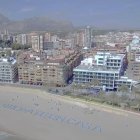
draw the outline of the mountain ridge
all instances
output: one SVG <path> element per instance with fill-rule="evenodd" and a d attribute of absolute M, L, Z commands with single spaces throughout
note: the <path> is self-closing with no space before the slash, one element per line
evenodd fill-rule
<path fill-rule="evenodd" d="M 10 32 L 22 32 L 39 31 L 58 31 L 56 32 L 63 31 L 70 31 L 74 29 L 74 27 L 72 23 L 67 21 L 64 21 L 56 20 L 46 17 L 35 17 L 29 18 L 22 20 L 11 20 L 5 16 L 1 14 L 0 15 L 0 30 L 2 30 L 2 32 L 5 28 L 6 29 Z"/>

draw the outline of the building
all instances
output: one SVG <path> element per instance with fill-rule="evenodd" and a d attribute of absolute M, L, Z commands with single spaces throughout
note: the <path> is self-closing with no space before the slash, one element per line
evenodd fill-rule
<path fill-rule="evenodd" d="M 128 52 L 133 51 L 140 51 L 140 38 L 137 36 L 133 36 L 133 38 L 131 42 L 127 47 L 127 50 Z"/>
<path fill-rule="evenodd" d="M 107 90 L 117 90 L 118 88 L 122 83 L 126 85 L 130 88 L 134 82 L 133 80 L 129 79 L 126 76 L 125 78 L 123 77 L 126 66 L 125 61 L 125 55 L 123 54 L 113 54 L 101 52 L 99 52 L 93 57 L 95 58 L 87 58 L 83 61 L 81 63 L 81 65 L 80 65 L 73 70 L 74 76 L 73 81 L 76 83 L 84 83 L 91 82 L 92 79 L 97 79 L 99 82 L 101 87 L 103 87 Z"/>
<path fill-rule="evenodd" d="M 44 42 L 44 38 L 43 35 L 33 35 L 31 39 L 32 39 L 32 49 L 37 52 L 43 51 Z"/>
<path fill-rule="evenodd" d="M 126 76 L 133 79 L 133 80 L 140 81 L 140 40 L 139 36 L 133 36 L 133 38 L 129 46 L 127 46 L 128 60 L 128 66 L 126 72 Z"/>
<path fill-rule="evenodd" d="M 33 32 L 26 34 L 27 41 L 27 45 L 33 46 L 32 45 L 32 36 L 38 36 L 38 33 L 34 32 Z"/>
<path fill-rule="evenodd" d="M 59 39 L 60 38 L 56 35 L 52 35 L 51 38 L 52 43 L 53 42 L 57 42 Z"/>
<path fill-rule="evenodd" d="M 129 61 L 128 66 L 126 72 L 126 76 L 133 79 L 133 80 L 140 81 L 140 52 L 131 52 L 131 55 L 129 57 Z"/>
<path fill-rule="evenodd" d="M 80 47 L 84 47 L 85 45 L 85 32 L 82 30 L 76 33 L 76 45 Z"/>
<path fill-rule="evenodd" d="M 73 43 L 77 46 L 82 47 L 80 48 L 88 47 L 86 48 L 91 48 L 92 42 L 92 31 L 90 27 L 91 26 L 87 26 L 87 28 L 80 30 L 74 34 L 75 41 L 74 42 L 76 43 Z"/>
<path fill-rule="evenodd" d="M 94 55 L 98 53 L 96 52 L 102 52 L 114 54 L 127 54 L 126 47 L 122 47 L 116 44 L 115 47 L 113 47 L 109 45 L 103 45 L 99 47 L 100 46 L 91 48 L 90 49 L 86 47 L 83 48 L 84 57 L 86 58 Z"/>
<path fill-rule="evenodd" d="M 54 43 L 52 42 L 44 42 L 43 49 L 44 50 L 49 50 L 54 49 Z"/>
<path fill-rule="evenodd" d="M 92 31 L 90 27 L 91 26 L 87 26 L 87 28 L 85 30 L 85 45 L 84 46 L 88 48 L 91 48 L 92 40 Z"/>
<path fill-rule="evenodd" d="M 99 47 L 95 47 L 91 50 L 95 53 L 100 52 L 104 52 L 117 53 L 117 54 L 120 53 L 121 54 L 126 52 L 126 48 L 122 47 L 121 47 L 116 44 L 114 47 L 113 47 L 109 45 L 103 45 Z"/>
<path fill-rule="evenodd" d="M 44 37 L 44 41 L 47 42 L 51 42 L 51 34 L 49 33 L 45 33 Z"/>
<path fill-rule="evenodd" d="M 27 38 L 26 34 L 20 34 L 14 37 L 14 42 L 15 42 L 22 45 L 26 45 L 27 43 Z"/>
<path fill-rule="evenodd" d="M 127 58 L 126 54 L 116 54 L 104 52 L 97 52 L 97 54 L 95 56 L 96 65 L 100 66 L 104 66 L 108 69 L 110 70 L 113 69 L 118 70 L 118 68 L 123 76 L 125 69 L 126 71 L 127 63 Z"/>
<path fill-rule="evenodd" d="M 0 39 L 4 41 L 10 41 L 8 40 L 12 41 L 12 37 L 10 33 L 9 35 L 9 32 L 6 28 L 4 31 L 0 33 Z"/>
<path fill-rule="evenodd" d="M 119 86 L 121 86 L 123 84 L 127 85 L 131 90 L 132 85 L 136 82 L 132 80 L 127 77 L 123 77 L 119 76 L 121 75 L 119 70 L 109 70 L 104 68 L 92 66 L 92 67 L 83 66 L 79 66 L 74 69 L 74 80 L 73 80 L 74 82 L 79 84 L 80 83 L 86 83 L 91 82 L 92 79 L 96 79 L 98 80 L 100 84 L 99 86 L 103 87 L 108 91 L 113 90 L 117 90 Z"/>
<path fill-rule="evenodd" d="M 71 78 L 73 74 L 73 68 L 79 65 L 81 61 L 82 57 L 81 53 L 77 51 L 73 50 L 66 50 L 62 49 L 64 50 L 55 50 L 47 51 L 47 53 L 42 53 L 41 57 L 40 54 L 36 52 L 24 52 L 19 55 L 18 60 L 18 68 L 19 82 L 22 84 L 45 85 L 62 86 L 65 86 L 67 83 L 70 78 L 71 80 Z"/>
<path fill-rule="evenodd" d="M 17 81 L 18 80 L 17 76 L 18 72 L 16 60 L 12 58 L 7 58 L 9 59 L 5 58 L 0 58 L 0 82 L 5 83 L 13 83 Z"/>

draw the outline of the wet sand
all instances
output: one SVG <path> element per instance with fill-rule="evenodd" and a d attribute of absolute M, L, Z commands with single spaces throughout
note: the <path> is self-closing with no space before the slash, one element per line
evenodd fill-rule
<path fill-rule="evenodd" d="M 95 139 L 100 140 L 117 140 L 128 139 L 126 140 L 138 139 L 139 135 L 140 125 L 140 116 L 131 113 L 127 113 L 119 110 L 113 111 L 110 109 L 95 105 L 91 105 L 84 103 L 62 98 L 64 97 L 49 94 L 39 90 L 21 88 L 9 87 L 4 87 L 0 86 L 0 131 L 13 135 L 3 138 L 0 132 L 0 140 L 34 140 L 57 140 L 55 139 L 62 140 L 91 140 Z"/>

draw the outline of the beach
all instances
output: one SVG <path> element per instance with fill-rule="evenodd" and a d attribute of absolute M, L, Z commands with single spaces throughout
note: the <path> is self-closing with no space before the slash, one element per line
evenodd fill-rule
<path fill-rule="evenodd" d="M 72 99 L 68 99 L 62 96 L 54 95 L 38 89 L 31 89 L 25 88 L 4 86 L 0 86 L 0 140 L 35 140 L 57 140 L 55 139 L 62 140 L 91 140 L 95 139 L 100 140 L 117 140 L 128 139 L 126 140 L 138 139 L 140 127 L 140 116 L 134 113 L 117 110 L 113 110 L 110 108 L 82 102 Z M 2 135 L 6 135 L 5 137 Z"/>

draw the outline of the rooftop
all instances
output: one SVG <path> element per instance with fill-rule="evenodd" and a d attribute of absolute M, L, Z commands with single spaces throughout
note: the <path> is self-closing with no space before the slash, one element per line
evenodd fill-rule
<path fill-rule="evenodd" d="M 119 70 L 111 69 L 107 69 L 106 67 L 102 66 L 90 66 L 81 65 L 77 66 L 74 70 L 75 71 L 86 71 L 91 72 L 95 71 L 108 73 L 112 72 L 115 73 L 119 73 Z"/>
<path fill-rule="evenodd" d="M 120 79 L 116 80 L 117 81 L 129 82 L 138 83 L 138 82 L 128 78 L 129 77 L 121 76 Z"/>
<path fill-rule="evenodd" d="M 0 63 L 8 63 L 15 64 L 16 63 L 16 59 L 15 59 L 12 57 L 8 58 L 0 58 Z"/>
<path fill-rule="evenodd" d="M 70 49 L 64 49 L 62 50 L 53 50 L 41 53 L 34 52 L 32 51 L 23 52 L 19 55 L 18 60 L 19 64 L 21 61 L 21 63 L 24 62 L 22 63 L 27 62 L 25 63 L 32 62 L 39 62 L 39 61 L 43 63 L 43 62 L 48 63 L 65 63 L 65 61 L 67 58 L 71 58 L 69 57 L 77 51 Z"/>
<path fill-rule="evenodd" d="M 97 52 L 96 56 L 107 56 L 109 58 L 116 59 L 120 59 L 124 57 L 126 55 L 122 54 L 119 54 L 106 52 Z"/>

